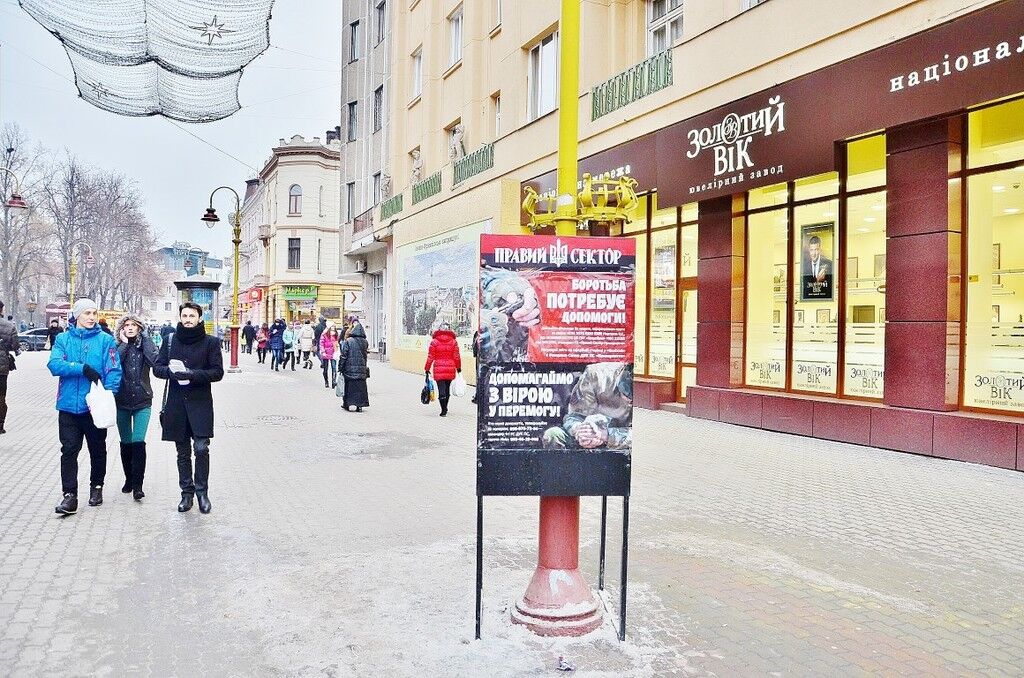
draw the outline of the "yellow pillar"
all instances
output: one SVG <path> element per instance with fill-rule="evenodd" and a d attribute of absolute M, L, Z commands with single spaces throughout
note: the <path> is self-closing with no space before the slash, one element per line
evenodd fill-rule
<path fill-rule="evenodd" d="M 559 217 L 555 222 L 556 234 L 560 236 L 573 236 L 577 234 L 576 207 L 577 182 L 578 121 L 580 2 L 576 0 L 564 0 L 561 4 L 560 39 L 559 119 L 559 140 L 557 197 L 556 212 Z"/>

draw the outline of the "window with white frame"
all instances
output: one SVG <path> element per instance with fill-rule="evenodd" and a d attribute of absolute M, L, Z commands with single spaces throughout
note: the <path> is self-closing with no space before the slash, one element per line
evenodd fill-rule
<path fill-rule="evenodd" d="M 383 124 L 383 86 L 379 86 L 374 92 L 373 107 L 373 128 L 375 132 L 381 129 Z"/>
<path fill-rule="evenodd" d="M 350 141 L 355 141 L 357 137 L 357 102 L 348 102 L 348 109 L 347 140 Z"/>
<path fill-rule="evenodd" d="M 349 26 L 350 52 L 349 62 L 353 62 L 358 60 L 360 54 L 359 45 L 359 21 L 354 21 Z"/>
<path fill-rule="evenodd" d="M 299 270 L 301 266 L 301 238 L 288 238 L 288 253 L 287 268 L 290 270 Z"/>
<path fill-rule="evenodd" d="M 449 39 L 450 44 L 449 57 L 449 66 L 454 65 L 462 59 L 463 26 L 463 8 L 461 5 L 448 17 Z"/>
<path fill-rule="evenodd" d="M 318 216 L 323 217 L 325 216 L 324 209 L 324 188 L 322 185 L 319 187 L 318 202 Z"/>
<path fill-rule="evenodd" d="M 385 0 L 381 0 L 376 6 L 376 23 L 377 31 L 376 40 L 377 44 L 381 43 L 384 39 L 386 31 L 386 4 Z"/>
<path fill-rule="evenodd" d="M 414 98 L 420 96 L 422 89 L 423 57 L 422 50 L 422 45 L 412 53 L 412 70 L 411 74 L 412 90 L 412 95 Z"/>
<path fill-rule="evenodd" d="M 355 209 L 355 202 L 356 198 L 355 185 L 354 181 L 346 184 L 346 222 L 351 222 L 356 214 Z"/>
<path fill-rule="evenodd" d="M 302 187 L 296 184 L 291 186 L 289 190 L 289 215 L 301 215 L 302 191 Z"/>
<path fill-rule="evenodd" d="M 653 55 L 669 49 L 683 37 L 683 0 L 648 0 L 648 54 Z"/>
<path fill-rule="evenodd" d="M 380 172 L 373 174 L 373 203 L 374 205 L 378 204 L 381 200 L 381 173 Z"/>
<path fill-rule="evenodd" d="M 557 107 L 558 49 L 558 32 L 549 35 L 530 50 L 528 82 L 529 93 L 528 112 L 528 117 L 531 121 L 552 111 Z"/>

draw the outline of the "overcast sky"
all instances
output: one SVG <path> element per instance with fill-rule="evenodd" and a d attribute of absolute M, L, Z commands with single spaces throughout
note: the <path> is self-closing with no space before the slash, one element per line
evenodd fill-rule
<path fill-rule="evenodd" d="M 271 47 L 244 70 L 240 88 L 241 111 L 226 119 L 208 124 L 177 124 L 242 160 L 233 160 L 159 117 L 138 118 L 122 117 L 97 109 L 77 97 L 71 67 L 60 43 L 11 0 L 0 0 L 0 123 L 17 122 L 31 138 L 54 150 L 66 148 L 86 163 L 118 171 L 135 180 L 143 193 L 148 217 L 164 244 L 180 239 L 223 256 L 230 252 L 230 233 L 225 220 L 211 230 L 199 221 L 212 189 L 228 183 L 242 194 L 245 179 L 255 176 L 279 139 L 298 134 L 325 137 L 325 131 L 338 125 L 341 0 L 276 0 L 270 30 Z M 222 218 L 234 208 L 224 190 L 214 201 Z"/>

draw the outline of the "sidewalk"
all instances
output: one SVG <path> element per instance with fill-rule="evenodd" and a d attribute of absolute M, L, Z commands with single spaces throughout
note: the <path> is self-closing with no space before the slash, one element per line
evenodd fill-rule
<path fill-rule="evenodd" d="M 475 413 L 467 399 L 454 399 L 449 418 L 418 402 L 422 378 L 371 362 L 370 409 L 346 414 L 317 371 L 273 373 L 242 355 L 243 371 L 214 386 L 218 429 L 211 448 L 213 514 L 179 513 L 173 445 L 160 442 L 156 420 L 150 429 L 145 501 L 138 505 L 119 491 L 123 478 L 112 430 L 104 505 L 62 520 L 52 513 L 60 494 L 54 386 L 41 353 L 23 355 L 10 382 L 8 434 L 0 438 L 0 483 L 6 490 L 0 518 L 0 675 L 469 676 L 551 675 L 561 653 L 577 666 L 576 676 L 750 675 L 1021 675 L 1024 648 L 1024 474 L 637 410 L 631 510 L 628 638 L 620 645 L 609 626 L 578 640 L 543 640 L 508 622 L 508 607 L 525 588 L 535 562 L 537 498 L 489 498 L 485 503 L 485 612 L 482 642 L 473 641 L 475 498 Z M 583 499 L 581 566 L 596 586 L 599 499 Z M 609 573 L 618 574 L 619 500 L 610 500 Z M 82 452 L 80 478 L 87 479 L 88 455 Z"/>

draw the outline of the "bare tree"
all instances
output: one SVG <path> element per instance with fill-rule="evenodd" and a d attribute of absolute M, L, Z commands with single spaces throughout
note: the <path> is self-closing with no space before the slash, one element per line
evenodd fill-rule
<path fill-rule="evenodd" d="M 40 189 L 46 170 L 46 154 L 40 146 L 32 146 L 24 132 L 17 125 L 9 124 L 0 133 L 4 161 L 3 166 L 13 171 L 20 181 L 21 192 L 29 205 L 29 210 L 13 210 L 7 206 L 6 200 L 15 190 L 15 179 L 7 172 L 0 173 L 0 196 L 3 196 L 2 219 L 0 227 L 0 297 L 7 302 L 8 313 L 21 315 L 22 281 L 34 271 L 38 273 L 52 251 L 52 233 L 39 207 L 42 197 Z"/>

